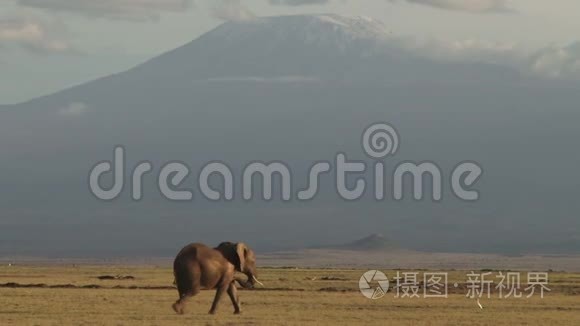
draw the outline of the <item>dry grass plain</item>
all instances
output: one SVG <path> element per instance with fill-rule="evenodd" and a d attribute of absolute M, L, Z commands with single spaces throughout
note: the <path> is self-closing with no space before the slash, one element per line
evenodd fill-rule
<path fill-rule="evenodd" d="M 275 325 L 279 324 L 302 325 L 352 325 L 356 324 L 405 325 L 580 325 L 580 274 L 562 273 L 550 273 L 550 287 L 552 291 L 543 298 L 498 299 L 492 292 L 492 299 L 481 299 L 484 309 L 480 309 L 474 300 L 465 297 L 466 272 L 450 271 L 448 283 L 460 285 L 446 298 L 395 298 L 391 292 L 381 299 L 371 300 L 362 296 L 358 289 L 358 281 L 364 270 L 266 268 L 260 269 L 260 277 L 267 287 L 256 290 L 245 290 L 240 292 L 243 308 L 242 315 L 235 315 L 228 297 L 223 300 L 217 315 L 207 315 L 213 296 L 213 291 L 204 291 L 190 302 L 185 316 L 175 315 L 170 306 L 176 300 L 177 292 L 172 287 L 172 270 L 166 267 L 144 266 L 74 266 L 69 264 L 57 266 L 0 266 L 0 325 Z M 134 280 L 98 280 L 101 275 L 132 275 Z M 397 272 L 385 270 L 390 279 Z"/>

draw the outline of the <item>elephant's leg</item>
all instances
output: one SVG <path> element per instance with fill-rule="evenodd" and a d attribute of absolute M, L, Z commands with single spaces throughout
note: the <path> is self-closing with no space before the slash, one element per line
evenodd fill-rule
<path fill-rule="evenodd" d="M 215 297 L 211 308 L 209 312 L 211 314 L 215 314 L 216 311 L 218 307 L 220 300 L 223 295 L 227 290 L 229 286 L 229 284 L 221 284 L 217 289 Z"/>
<path fill-rule="evenodd" d="M 193 272 L 191 276 L 191 284 L 181 289 L 178 284 L 179 295 L 179 299 L 172 305 L 173 310 L 178 314 L 183 314 L 185 305 L 188 300 L 192 297 L 200 293 L 201 289 L 201 276 L 199 268 L 194 267 Z"/>
<path fill-rule="evenodd" d="M 195 287 L 191 291 L 180 295 L 180 299 L 175 302 L 172 307 L 174 311 L 178 314 L 183 314 L 185 305 L 190 298 L 198 294 L 200 291 L 200 287 Z"/>
<path fill-rule="evenodd" d="M 229 285 L 228 290 L 228 294 L 230 298 L 235 309 L 234 313 L 237 314 L 241 313 L 241 306 L 237 292 L 237 289 L 235 285 L 235 282 L 233 282 Z"/>
<path fill-rule="evenodd" d="M 178 314 L 180 314 L 180 315 L 184 313 L 184 308 L 186 301 L 194 295 L 192 294 L 187 293 L 182 295 L 181 295 L 179 300 L 176 301 L 172 306 L 173 310 Z"/>

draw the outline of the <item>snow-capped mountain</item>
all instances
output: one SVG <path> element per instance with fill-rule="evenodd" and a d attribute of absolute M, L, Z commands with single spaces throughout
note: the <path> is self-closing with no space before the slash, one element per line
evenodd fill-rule
<path fill-rule="evenodd" d="M 402 84 L 412 82 L 462 83 L 484 81 L 505 81 L 519 78 L 518 73 L 509 68 L 485 64 L 453 64 L 434 61 L 404 47 L 389 34 L 388 29 L 382 22 L 368 17 L 351 17 L 332 14 L 322 15 L 301 15 L 255 18 L 250 20 L 226 22 L 189 43 L 154 58 L 126 72 L 114 75 L 80 87 L 76 91 L 90 87 L 107 88 L 111 85 L 148 88 L 162 86 L 168 88 L 203 82 L 215 83 L 236 82 L 275 82 L 279 83 L 314 82 L 370 83 L 375 84 Z"/>
<path fill-rule="evenodd" d="M 572 251 L 580 248 L 577 232 L 580 222 L 566 213 L 580 211 L 576 173 L 580 155 L 574 148 L 580 136 L 578 128 L 580 93 L 572 87 L 562 88 L 543 82 L 531 82 L 510 69 L 495 65 L 433 61 L 395 46 L 384 25 L 370 18 L 329 15 L 268 17 L 224 24 L 191 42 L 132 69 L 15 106 L 0 107 L 0 216 L 0 254 L 17 247 L 23 252 L 71 254 L 70 238 L 85 252 L 123 254 L 136 252 L 149 255 L 173 253 L 173 249 L 191 240 L 212 243 L 217 239 L 248 239 L 249 244 L 268 249 L 326 243 L 341 243 L 357 234 L 386 230 L 386 237 L 404 248 L 427 250 L 546 251 Z M 363 129 L 380 120 L 393 124 L 401 134 L 401 150 L 387 161 L 388 168 L 402 161 L 435 161 L 443 168 L 445 183 L 449 180 L 448 172 L 461 160 L 480 162 L 485 172 L 480 183 L 481 201 L 467 204 L 455 199 L 447 187 L 444 200 L 439 203 L 363 200 L 351 203 L 338 200 L 328 178 L 321 188 L 321 198 L 307 203 L 207 203 L 200 199 L 181 205 L 160 199 L 154 175 L 166 161 L 188 162 L 194 171 L 184 187 L 194 189 L 198 165 L 215 160 L 225 161 L 237 172 L 250 161 L 287 161 L 298 180 L 295 188 L 304 186 L 306 169 L 318 160 L 332 160 L 337 151 L 347 153 L 349 159 L 365 160 L 360 142 Z M 144 199 L 136 204 L 126 192 L 118 201 L 102 203 L 88 192 L 87 175 L 95 163 L 110 159 L 115 145 L 126 146 L 128 169 L 144 159 L 153 162 L 155 172 L 145 178 Z M 556 124 L 558 129 L 541 127 Z"/>
<path fill-rule="evenodd" d="M 344 79 L 344 73 L 358 74 L 374 71 L 367 66 L 373 63 L 379 57 L 404 58 L 410 55 L 397 48 L 388 48 L 389 33 L 383 23 L 367 17 L 351 17 L 336 15 L 298 15 L 288 16 L 256 18 L 251 20 L 227 22 L 188 44 L 154 59 L 134 70 L 142 78 L 152 75 L 181 79 L 182 81 L 216 79 L 224 80 L 229 79 L 240 80 L 244 78 L 271 78 L 300 77 L 308 79 Z"/>

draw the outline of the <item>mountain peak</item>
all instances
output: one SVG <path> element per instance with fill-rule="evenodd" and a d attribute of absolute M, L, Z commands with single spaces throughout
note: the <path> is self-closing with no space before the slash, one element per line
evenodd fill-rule
<path fill-rule="evenodd" d="M 393 249 L 394 244 L 381 234 L 372 234 L 368 236 L 345 245 L 345 247 L 354 250 L 378 250 Z"/>
<path fill-rule="evenodd" d="M 179 78 L 183 83 L 192 80 L 260 80 L 266 78 L 293 77 L 298 76 L 300 80 L 339 80 L 348 75 L 350 80 L 354 80 L 357 72 L 372 72 L 376 68 L 367 68 L 364 64 L 370 65 L 371 59 L 361 63 L 360 58 L 375 58 L 383 55 L 387 46 L 389 35 L 384 25 L 380 21 L 367 17 L 330 14 L 316 14 L 267 17 L 262 17 L 241 21 L 229 21 L 185 45 L 153 59 L 134 70 L 135 79 L 141 80 L 165 77 L 173 79 Z M 365 66 L 358 70 L 351 63 Z M 398 52 L 392 49 L 389 54 L 393 56 Z M 345 74 L 345 67 L 350 70 Z"/>
<path fill-rule="evenodd" d="M 248 37 L 257 33 L 267 33 L 273 43 L 279 40 L 301 40 L 307 44 L 327 43 L 342 44 L 349 43 L 356 40 L 376 40 L 386 38 L 389 34 L 385 26 L 381 21 L 366 16 L 350 16 L 334 14 L 314 14 L 310 15 L 296 15 L 263 17 L 247 20 L 226 22 L 214 31 L 226 37 L 237 39 L 241 37 Z"/>
<path fill-rule="evenodd" d="M 164 80 L 179 85 L 185 85 L 194 82 L 223 83 L 241 82 L 248 83 L 279 82 L 286 83 L 355 82 L 374 83 L 420 81 L 462 78 L 473 73 L 462 67 L 455 68 L 437 64 L 400 45 L 386 30 L 385 26 L 380 21 L 367 17 L 330 14 L 258 17 L 252 20 L 227 22 L 187 44 L 155 58 L 137 67 L 122 77 L 129 84 L 145 80 L 154 81 Z M 478 69 L 478 79 L 483 77 Z"/>

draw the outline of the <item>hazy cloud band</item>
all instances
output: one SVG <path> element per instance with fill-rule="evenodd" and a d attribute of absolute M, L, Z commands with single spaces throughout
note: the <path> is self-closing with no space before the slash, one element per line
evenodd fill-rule
<path fill-rule="evenodd" d="M 193 4 L 192 0 L 89 0 L 19 0 L 18 4 L 22 6 L 58 11 L 72 12 L 95 17 L 118 19 L 139 20 L 147 20 L 158 19 L 160 12 L 180 12 L 188 9 Z"/>

